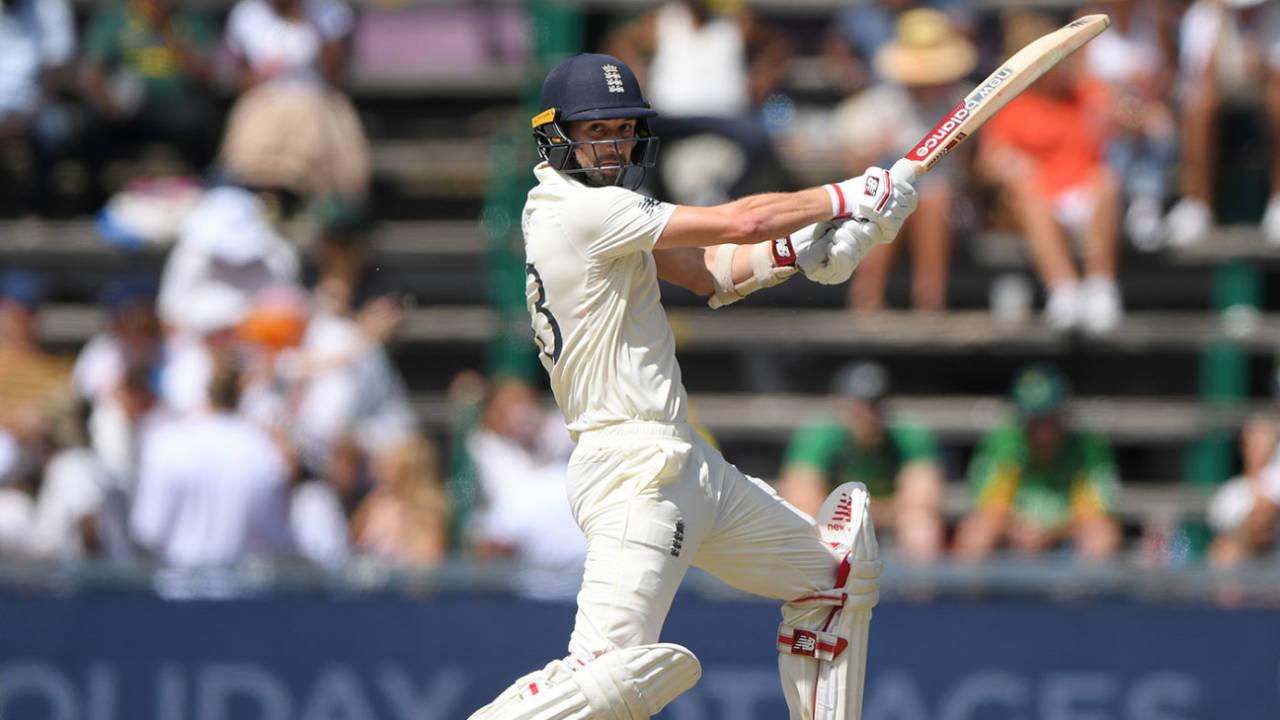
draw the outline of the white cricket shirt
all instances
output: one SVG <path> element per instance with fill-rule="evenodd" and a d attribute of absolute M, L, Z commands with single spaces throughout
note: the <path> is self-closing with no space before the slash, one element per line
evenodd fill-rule
<path fill-rule="evenodd" d="M 651 252 L 676 207 L 619 187 L 590 188 L 540 163 L 534 171 L 540 183 L 529 192 L 522 219 L 526 258 L 526 296 L 541 360 L 550 376 L 552 390 L 573 438 L 584 431 L 626 421 L 686 422 L 687 400 L 675 356 L 673 336 L 662 307 L 655 263 Z"/>

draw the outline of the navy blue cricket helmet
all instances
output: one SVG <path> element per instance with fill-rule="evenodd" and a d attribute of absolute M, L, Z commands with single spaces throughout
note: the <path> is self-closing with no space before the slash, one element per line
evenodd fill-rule
<path fill-rule="evenodd" d="M 645 169 L 655 165 L 659 139 L 650 133 L 647 119 L 657 114 L 644 99 L 637 79 L 631 69 L 618 59 L 605 54 L 582 54 L 564 60 L 549 72 L 542 87 L 539 113 L 532 118 L 533 134 L 540 155 L 553 168 L 590 185 L 600 184 L 598 171 L 617 171 L 613 184 L 634 188 L 643 180 Z M 568 134 L 568 124 L 572 122 L 615 118 L 636 118 L 635 140 L 571 141 Z M 577 160 L 575 148 L 600 145 L 613 144 L 614 155 L 626 161 L 621 168 L 614 164 L 584 166 Z M 617 143 L 631 143 L 630 152 L 623 152 Z"/>

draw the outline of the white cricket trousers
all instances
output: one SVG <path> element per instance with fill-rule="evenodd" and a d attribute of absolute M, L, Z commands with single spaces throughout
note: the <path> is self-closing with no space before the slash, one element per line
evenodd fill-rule
<path fill-rule="evenodd" d="M 833 588 L 838 560 L 831 548 L 819 539 L 812 519 L 781 499 L 764 481 L 744 475 L 687 424 L 630 422 L 582 433 L 569 464 L 567 490 L 572 513 L 587 539 L 585 571 L 568 652 L 585 660 L 609 649 L 657 642 L 676 590 L 690 565 L 700 567 L 740 590 L 785 601 Z M 761 628 L 761 642 L 772 647 L 776 639 L 771 628 Z"/>

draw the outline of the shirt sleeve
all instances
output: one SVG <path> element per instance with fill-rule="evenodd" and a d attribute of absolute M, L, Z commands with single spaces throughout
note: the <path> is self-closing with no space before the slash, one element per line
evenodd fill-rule
<path fill-rule="evenodd" d="M 324 40 L 329 41 L 340 39 L 351 33 L 355 23 L 355 15 L 351 7 L 345 3 L 334 0 L 318 0 L 308 4 L 307 9 L 308 17 L 321 35 Z"/>
<path fill-rule="evenodd" d="M 85 35 L 83 56 L 88 62 L 96 64 L 108 64 L 115 54 L 115 44 L 114 39 L 120 18 L 118 8 L 112 7 L 103 9 L 93 15 Z"/>
<path fill-rule="evenodd" d="M 223 43 L 227 50 L 236 57 L 248 61 L 247 39 L 252 34 L 255 23 L 255 14 L 260 25 L 262 13 L 261 9 L 250 3 L 241 0 L 231 10 L 226 20 L 223 36 Z"/>
<path fill-rule="evenodd" d="M 923 424 L 914 420 L 904 420 L 894 424 L 890 429 L 891 436 L 895 442 L 903 463 L 919 460 L 929 460 L 937 457 L 937 446 L 932 432 Z"/>
<path fill-rule="evenodd" d="M 72 60 L 75 47 L 75 33 L 73 16 L 67 0 L 45 0 L 36 4 L 42 33 L 41 44 L 42 64 L 46 67 L 62 65 Z"/>
<path fill-rule="evenodd" d="M 1087 511 L 1108 514 L 1114 510 L 1118 491 L 1118 479 L 1110 445 L 1101 435 L 1087 434 L 1080 437 L 1083 466 L 1072 485 L 1071 492 L 1071 504 L 1073 512 L 1077 513 Z"/>
<path fill-rule="evenodd" d="M 1280 506 L 1280 448 L 1271 460 L 1260 472 L 1260 495 Z"/>
<path fill-rule="evenodd" d="M 998 427 L 987 434 L 980 443 L 968 467 L 967 480 L 975 506 L 980 509 L 997 509 L 1010 507 L 1021 483 L 1022 468 L 1019 456 L 1016 430 L 1008 427 Z"/>
<path fill-rule="evenodd" d="M 802 465 L 826 474 L 830 469 L 832 458 L 843 440 L 843 433 L 839 427 L 824 420 L 811 422 L 796 432 L 788 446 L 784 458 L 784 466 Z"/>
<path fill-rule="evenodd" d="M 571 240 L 587 257 L 605 259 L 632 253 L 651 251 L 662 233 L 676 206 L 618 187 L 589 188 L 574 195 L 566 206 L 564 224 Z"/>

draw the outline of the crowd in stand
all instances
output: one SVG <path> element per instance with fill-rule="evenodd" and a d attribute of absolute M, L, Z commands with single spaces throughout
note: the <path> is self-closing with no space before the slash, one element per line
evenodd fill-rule
<path fill-rule="evenodd" d="M 97 558 L 192 567 L 228 565 L 260 553 L 335 568 L 357 555 L 420 567 L 459 554 L 565 567 L 579 566 L 586 548 L 563 500 L 569 437 L 531 378 L 460 375 L 451 386 L 452 436 L 424 432 L 387 347 L 404 313 L 395 296 L 359 300 L 360 237 L 369 205 L 370 147 L 342 80 L 356 13 L 339 0 L 237 0 L 221 28 L 203 11 L 174 0 L 124 0 L 96 5 L 78 33 L 69 0 L 0 0 L 0 196 L 28 213 L 55 207 L 55 170 L 72 154 L 83 159 L 103 234 L 116 242 L 172 242 L 160 277 L 118 277 L 100 293 L 105 324 L 72 360 L 45 352 L 36 322 L 49 280 L 26 268 L 7 268 L 0 277 L 0 557 L 63 561 Z M 1260 128 L 1280 128 L 1280 7 L 1246 0 L 1116 0 L 1096 6 L 1113 17 L 1114 27 L 1028 91 L 919 183 L 920 205 L 899 242 L 872 251 L 849 286 L 849 305 L 861 311 L 883 309 L 894 253 L 911 252 L 913 308 L 944 310 L 953 235 L 978 221 L 1018 233 L 1047 294 L 1043 319 L 1055 329 L 1113 333 L 1124 313 L 1117 277 L 1122 238 L 1144 251 L 1204 241 L 1215 221 L 1248 215 L 1246 183 L 1280 188 L 1280 152 L 1270 177 L 1251 177 L 1217 162 L 1219 118 L 1252 115 Z M 648 190 L 674 200 L 703 204 L 788 183 L 788 159 L 821 153 L 850 172 L 890 163 L 944 117 L 993 63 L 1065 19 L 1026 10 L 1003 10 L 993 25 L 965 0 L 885 0 L 838 9 L 813 50 L 817 77 L 839 100 L 816 114 L 784 93 L 797 53 L 795 40 L 734 2 L 669 2 L 619 25 L 601 45 L 636 68 L 659 115 L 652 128 L 664 141 L 662 169 Z M 883 412 L 890 381 L 884 368 L 863 362 L 833 378 L 833 411 L 799 430 L 779 463 L 777 487 L 786 499 L 812 513 L 833 486 L 854 478 L 873 488 L 876 522 L 902 557 L 978 559 L 1001 547 L 1037 554 L 1065 543 L 1086 559 L 1110 558 L 1123 540 L 1114 513 L 1119 477 L 1106 438 L 1070 429 L 1062 419 L 1071 383 L 1053 366 L 1031 366 L 1012 379 L 1013 416 L 982 439 L 967 472 L 972 507 L 951 532 L 943 515 L 944 471 L 934 435 L 920 422 Z M 1280 500 L 1275 424 L 1260 416 L 1242 434 L 1243 473 L 1214 502 L 1209 521 L 1219 533 L 1207 556 L 1230 565 L 1273 544 Z M 113 158 L 165 143 L 203 182 L 111 187 L 102 170 Z M 318 222 L 317 281 L 301 285 L 299 250 L 284 235 L 284 222 L 304 211 Z M 1268 242 L 1280 245 L 1280 194 L 1254 216 Z M 217 109 L 218 87 L 235 89 L 225 124 Z"/>

